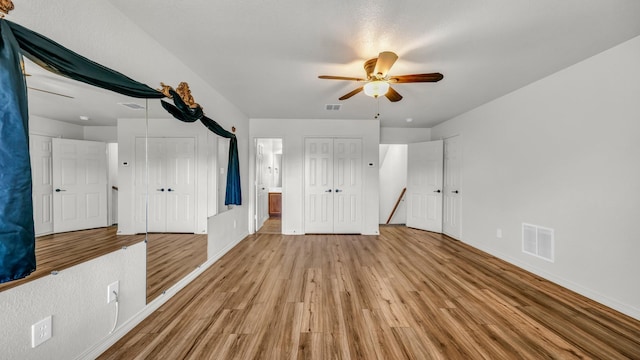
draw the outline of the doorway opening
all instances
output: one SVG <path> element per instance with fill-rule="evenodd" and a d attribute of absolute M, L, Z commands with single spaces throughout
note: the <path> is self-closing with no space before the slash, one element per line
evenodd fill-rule
<path fill-rule="evenodd" d="M 405 190 L 407 186 L 407 160 L 408 144 L 379 144 L 379 176 L 380 188 L 385 190 L 380 192 L 379 218 L 380 224 L 387 225 L 402 225 L 406 224 L 406 205 Z"/>
<path fill-rule="evenodd" d="M 256 231 L 260 233 L 270 233 L 281 234 L 282 214 L 282 196 L 283 192 L 282 169 L 283 146 L 281 138 L 261 138 L 256 140 L 256 171 L 255 192 L 256 196 L 255 203 L 255 211 Z"/>

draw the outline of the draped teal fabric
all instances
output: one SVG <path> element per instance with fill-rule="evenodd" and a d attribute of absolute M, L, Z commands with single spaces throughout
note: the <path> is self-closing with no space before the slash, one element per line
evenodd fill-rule
<path fill-rule="evenodd" d="M 8 25 L 5 21 L 0 20 L 0 283 L 22 278 L 34 271 L 36 267 L 31 184 L 31 173 L 29 153 L 27 91 L 26 84 L 21 69 L 21 58 L 19 46 Z"/>

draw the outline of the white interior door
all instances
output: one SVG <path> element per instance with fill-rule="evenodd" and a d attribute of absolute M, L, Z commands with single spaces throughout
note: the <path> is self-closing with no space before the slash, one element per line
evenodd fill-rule
<path fill-rule="evenodd" d="M 107 226 L 107 179 L 106 144 L 102 142 L 75 140 L 52 138 L 53 159 L 53 197 L 54 233 L 101 227 Z"/>
<path fill-rule="evenodd" d="M 443 161 L 443 140 L 427 142 L 408 144 L 408 168 L 406 197 L 407 201 L 407 226 L 434 232 L 442 232 L 442 209 Z"/>
<path fill-rule="evenodd" d="M 137 138 L 136 143 L 136 214 L 137 232 L 143 232 L 145 228 L 150 232 L 176 232 L 195 233 L 195 138 L 146 138 L 148 152 L 145 157 L 145 138 Z M 145 209 L 148 205 L 147 225 L 140 221 L 144 219 Z M 147 185 L 147 170 L 148 172 L 148 188 Z M 148 201 L 146 194 L 148 189 Z"/>
<path fill-rule="evenodd" d="M 362 150 L 361 139 L 334 139 L 334 158 L 333 162 L 334 166 L 334 185 L 334 216 L 333 233 L 360 233 L 362 226 L 361 222 L 362 216 L 362 211 L 361 207 L 362 199 Z"/>
<path fill-rule="evenodd" d="M 32 189 L 35 235 L 41 235 L 53 233 L 53 196 L 52 173 L 52 137 L 36 135 L 30 135 L 30 152 L 32 175 Z"/>
<path fill-rule="evenodd" d="M 305 233 L 333 233 L 333 189 L 333 139 L 305 139 Z"/>
<path fill-rule="evenodd" d="M 180 232 L 195 233 L 195 138 L 165 138 L 165 156 L 166 176 L 165 180 L 166 190 L 166 232 Z"/>
<path fill-rule="evenodd" d="M 362 233 L 362 139 L 334 139 L 330 138 L 318 139 L 305 139 L 305 233 Z"/>
<path fill-rule="evenodd" d="M 461 170 L 461 159 L 460 140 L 458 135 L 444 140 L 444 172 L 443 195 L 444 200 L 443 209 L 443 233 L 456 239 L 461 240 L 461 178 L 460 174 Z"/>

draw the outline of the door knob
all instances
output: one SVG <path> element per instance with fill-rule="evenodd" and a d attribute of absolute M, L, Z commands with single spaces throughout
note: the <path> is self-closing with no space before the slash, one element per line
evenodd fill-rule
<path fill-rule="evenodd" d="M 67 191 L 62 189 L 57 188 L 56 187 L 55 192 L 60 192 Z"/>
<path fill-rule="evenodd" d="M 432 192 L 438 193 L 441 193 L 441 190 L 439 189 Z"/>
<path fill-rule="evenodd" d="M 329 193 L 332 192 L 332 189 L 327 189 L 329 190 L 326 190 L 324 191 Z"/>
<path fill-rule="evenodd" d="M 458 190 L 454 190 L 454 191 L 451 192 L 457 194 L 460 192 Z"/>
<path fill-rule="evenodd" d="M 173 192 L 174 190 L 170 188 L 168 188 L 167 191 L 169 192 Z"/>
<path fill-rule="evenodd" d="M 335 192 L 338 193 L 343 191 L 344 190 L 338 189 L 336 189 Z"/>
<path fill-rule="evenodd" d="M 166 190 L 163 188 L 158 189 L 156 190 L 159 191 L 163 192 Z"/>

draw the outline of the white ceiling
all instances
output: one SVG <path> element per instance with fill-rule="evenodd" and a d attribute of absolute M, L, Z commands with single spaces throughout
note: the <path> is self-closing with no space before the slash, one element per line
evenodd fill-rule
<path fill-rule="evenodd" d="M 321 0 L 217 0 L 157 0 L 151 1 L 109 0 L 112 4 L 251 118 L 328 119 L 372 119 L 379 111 L 382 127 L 431 127 L 634 37 L 640 35 L 640 0 L 386 0 Z M 405 98 L 393 104 L 385 98 L 376 100 L 361 93 L 344 102 L 337 98 L 359 86 L 354 82 L 317 79 L 318 75 L 364 77 L 363 62 L 386 50 L 395 51 L 400 57 L 390 71 L 391 75 L 438 72 L 444 74 L 444 79 L 437 83 L 395 84 L 394 88 Z M 61 97 L 30 91 L 32 114 L 41 113 L 60 120 L 76 120 L 80 114 L 101 120 L 92 124 L 116 123 L 114 118 L 131 116 L 128 109 L 112 105 L 132 100 L 109 99 L 108 105 L 100 106 L 102 91 L 82 87 L 77 96 L 88 107 L 72 112 Z M 69 82 L 34 75 L 28 82 L 43 81 L 42 85 L 76 86 Z M 325 111 L 325 104 L 343 104 L 340 111 Z M 594 87 L 606 74 L 607 68 L 594 75 Z"/>

